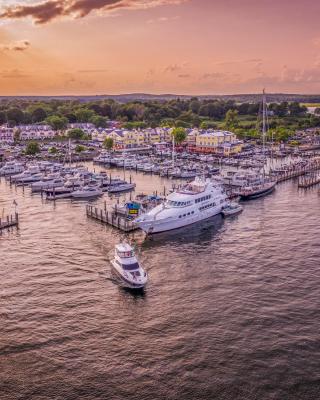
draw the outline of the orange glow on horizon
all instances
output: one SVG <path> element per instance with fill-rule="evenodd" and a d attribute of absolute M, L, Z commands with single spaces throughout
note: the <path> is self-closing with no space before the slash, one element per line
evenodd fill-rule
<path fill-rule="evenodd" d="M 208 94 L 223 94 L 260 92 L 264 86 L 270 92 L 305 93 L 320 93 L 320 28 L 317 20 L 320 10 L 320 4 L 314 1 L 282 0 L 275 1 L 231 0 L 222 2 L 217 0 L 154 0 L 145 7 L 137 0 L 126 1 L 130 6 L 124 8 L 124 0 L 117 0 L 113 3 L 122 3 L 121 7 L 112 11 L 101 9 L 79 18 L 79 12 L 37 24 L 32 23 L 32 17 L 18 18 L 5 15 L 0 21 L 0 95 L 62 95 L 111 94 L 141 92 L 147 93 Z M 5 0 L 0 12 L 4 12 L 4 6 L 39 4 L 49 0 Z M 79 0 L 68 0 L 73 6 Z"/>

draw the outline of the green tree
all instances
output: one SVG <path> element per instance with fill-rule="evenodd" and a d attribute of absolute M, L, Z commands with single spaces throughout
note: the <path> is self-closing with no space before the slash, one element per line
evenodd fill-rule
<path fill-rule="evenodd" d="M 231 110 L 231 109 L 227 111 L 225 119 L 225 127 L 228 129 L 235 129 L 238 125 L 239 124 L 238 117 L 238 111 L 236 110 Z"/>
<path fill-rule="evenodd" d="M 62 117 L 55 115 L 54 115 L 47 117 L 45 120 L 46 123 L 52 127 L 55 131 L 64 130 L 66 129 L 68 123 L 68 119 L 66 117 Z"/>
<path fill-rule="evenodd" d="M 7 117 L 5 112 L 4 111 L 0 111 L 0 125 L 4 124 L 7 120 Z"/>
<path fill-rule="evenodd" d="M 288 108 L 291 116 L 297 116 L 305 114 L 307 112 L 307 108 L 304 106 L 300 106 L 299 102 L 293 102 L 289 104 Z"/>
<path fill-rule="evenodd" d="M 47 116 L 47 114 L 45 110 L 41 107 L 36 107 L 31 113 L 31 119 L 33 123 L 41 122 L 45 120 Z"/>
<path fill-rule="evenodd" d="M 113 138 L 109 137 L 107 137 L 104 139 L 103 146 L 104 148 L 110 151 L 113 148 L 114 142 Z"/>
<path fill-rule="evenodd" d="M 68 132 L 68 136 L 70 139 L 79 140 L 84 139 L 86 138 L 86 134 L 82 129 L 78 128 L 73 128 L 75 129 L 70 129 Z"/>
<path fill-rule="evenodd" d="M 77 145 L 75 148 L 75 152 L 78 153 L 80 153 L 86 150 L 86 147 L 81 145 Z"/>
<path fill-rule="evenodd" d="M 200 109 L 201 104 L 197 98 L 195 98 L 190 101 L 189 108 L 193 113 L 198 114 Z"/>
<path fill-rule="evenodd" d="M 38 143 L 34 141 L 32 141 L 28 143 L 26 147 L 26 152 L 25 150 L 26 155 L 35 155 L 39 153 L 40 153 L 40 147 Z"/>
<path fill-rule="evenodd" d="M 12 122 L 12 125 L 16 125 L 21 124 L 24 122 L 24 115 L 23 111 L 16 107 L 15 107 L 7 110 L 7 120 Z"/>
<path fill-rule="evenodd" d="M 76 117 L 77 121 L 77 122 L 84 123 L 90 122 L 95 115 L 95 113 L 93 110 L 86 108 L 78 108 L 74 113 Z"/>
<path fill-rule="evenodd" d="M 94 124 L 96 128 L 106 128 L 107 124 L 106 118 L 103 117 L 98 115 L 94 115 L 91 119 L 90 122 Z"/>
<path fill-rule="evenodd" d="M 21 133 L 20 129 L 16 129 L 14 132 L 14 142 L 16 143 L 20 141 L 21 137 Z"/>
<path fill-rule="evenodd" d="M 200 129 L 216 129 L 217 127 L 217 123 L 214 122 L 209 120 L 205 120 L 200 123 Z"/>
<path fill-rule="evenodd" d="M 57 148 L 53 146 L 54 147 L 50 147 L 49 149 L 49 153 L 51 154 L 55 154 L 59 151 L 58 150 Z"/>
<path fill-rule="evenodd" d="M 177 127 L 172 130 L 172 136 L 174 137 L 175 141 L 175 143 L 179 145 L 180 144 L 185 141 L 187 137 L 186 130 L 182 127 Z"/>

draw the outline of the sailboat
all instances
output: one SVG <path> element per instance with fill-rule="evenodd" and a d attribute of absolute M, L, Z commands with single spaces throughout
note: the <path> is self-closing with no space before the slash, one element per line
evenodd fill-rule
<path fill-rule="evenodd" d="M 238 194 L 242 200 L 249 200 L 257 198 L 262 197 L 271 193 L 275 190 L 275 187 L 277 182 L 273 180 L 268 176 L 266 176 L 265 171 L 263 166 L 263 173 L 261 177 L 260 181 L 254 183 L 254 185 L 246 186 L 239 190 Z M 266 143 L 267 123 L 267 106 L 265 90 L 263 90 L 262 103 L 262 128 L 263 150 L 263 156 L 264 162 L 266 159 L 266 154 L 265 147 Z"/>

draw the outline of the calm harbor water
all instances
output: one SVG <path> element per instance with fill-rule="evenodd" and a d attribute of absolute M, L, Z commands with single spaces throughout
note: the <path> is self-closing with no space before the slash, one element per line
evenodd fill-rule
<path fill-rule="evenodd" d="M 148 240 L 139 231 L 132 236 L 140 252 L 140 258 L 148 272 L 150 282 L 144 295 L 134 295 L 121 289 L 108 279 L 110 252 L 124 234 L 85 218 L 84 202 L 63 200 L 52 203 L 42 200 L 39 195 L 30 195 L 29 189 L 10 187 L 3 179 L 0 185 L 0 209 L 12 210 L 13 199 L 17 201 L 21 219 L 20 229 L 2 233 L 0 240 L 1 269 L 0 338 L 0 400 L 39 399 L 139 399 L 143 400 L 172 399 L 318 399 L 320 391 L 320 252 L 319 229 L 320 199 L 317 190 L 298 191 L 296 181 L 279 185 L 275 193 L 265 198 L 246 203 L 242 215 L 225 221 L 220 217 Z M 168 181 L 155 177 L 132 173 L 139 191 L 163 190 Z"/>

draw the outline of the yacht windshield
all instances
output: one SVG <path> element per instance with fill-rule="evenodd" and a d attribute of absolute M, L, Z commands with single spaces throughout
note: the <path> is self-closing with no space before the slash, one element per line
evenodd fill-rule
<path fill-rule="evenodd" d="M 136 263 L 128 264 L 122 264 L 123 269 L 129 271 L 135 270 L 139 269 L 139 265 L 136 261 Z"/>

